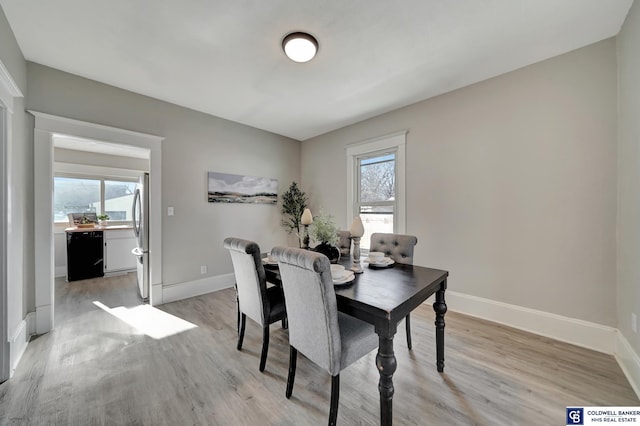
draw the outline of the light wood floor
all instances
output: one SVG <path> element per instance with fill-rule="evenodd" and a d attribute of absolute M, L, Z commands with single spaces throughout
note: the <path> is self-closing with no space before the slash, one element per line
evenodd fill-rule
<path fill-rule="evenodd" d="M 0 386 L 0 424 L 21 424 L 238 425 L 321 425 L 327 422 L 330 388 L 330 377 L 300 355 L 292 400 L 284 397 L 288 358 L 287 332 L 275 323 L 271 328 L 271 344 L 265 373 L 258 372 L 262 330 L 248 320 L 243 351 L 236 351 L 235 294 L 231 289 L 160 306 L 160 310 L 195 325 L 192 329 L 164 337 L 146 335 L 138 330 L 160 324 L 163 331 L 174 326 L 153 314 L 153 324 L 131 325 L 119 318 L 130 319 L 139 303 L 135 287 L 135 274 L 104 279 L 57 283 L 56 328 L 51 333 L 32 339 L 12 379 Z M 444 375 L 436 372 L 432 307 L 425 305 L 412 314 L 413 351 L 407 351 L 403 325 L 395 340 L 398 369 L 395 375 L 394 420 L 397 425 L 564 425 L 565 406 L 640 406 L 639 402 L 613 357 L 452 312 L 446 314 L 446 363 Z M 374 425 L 379 423 L 378 376 L 372 353 L 342 372 L 338 423 L 344 425 Z"/>

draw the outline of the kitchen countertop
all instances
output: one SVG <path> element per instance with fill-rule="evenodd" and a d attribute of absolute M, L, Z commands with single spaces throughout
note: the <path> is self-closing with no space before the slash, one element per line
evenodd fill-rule
<path fill-rule="evenodd" d="M 133 225 L 113 225 L 101 226 L 97 225 L 93 227 L 70 227 L 65 229 L 65 232 L 69 233 L 80 232 L 106 231 L 113 230 L 122 230 L 133 229 Z"/>

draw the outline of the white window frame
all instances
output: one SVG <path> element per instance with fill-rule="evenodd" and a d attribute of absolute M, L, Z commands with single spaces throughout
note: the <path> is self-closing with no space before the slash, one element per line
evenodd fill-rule
<path fill-rule="evenodd" d="M 346 223 L 351 224 L 358 211 L 357 195 L 359 170 L 358 169 L 358 159 L 362 157 L 384 152 L 394 152 L 396 164 L 396 191 L 394 211 L 394 233 L 398 233 L 402 234 L 406 233 L 406 153 L 406 138 L 407 130 L 347 145 L 346 147 L 347 175 L 347 214 Z"/>

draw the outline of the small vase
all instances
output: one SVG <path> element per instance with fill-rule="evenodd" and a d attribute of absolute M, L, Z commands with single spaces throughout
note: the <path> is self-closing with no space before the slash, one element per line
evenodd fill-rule
<path fill-rule="evenodd" d="M 338 262 L 340 258 L 340 251 L 337 247 L 324 242 L 313 248 L 312 250 L 323 254 L 329 258 L 330 263 L 334 263 L 334 264 Z"/>

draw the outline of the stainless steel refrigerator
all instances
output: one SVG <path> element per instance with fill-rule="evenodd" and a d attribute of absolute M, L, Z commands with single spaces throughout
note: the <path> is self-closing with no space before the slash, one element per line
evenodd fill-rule
<path fill-rule="evenodd" d="M 140 295 L 145 302 L 149 297 L 149 195 L 149 173 L 144 173 L 140 178 L 134 194 L 134 199 L 132 209 L 132 214 L 134 233 L 137 239 L 137 247 L 132 250 L 132 253 L 137 256 L 137 279 Z"/>

